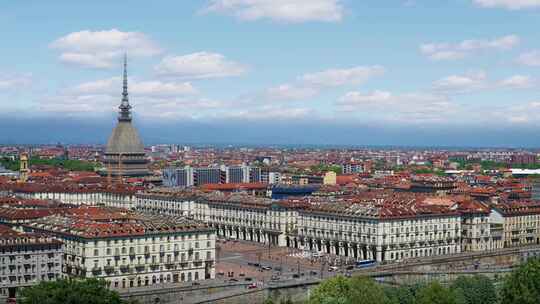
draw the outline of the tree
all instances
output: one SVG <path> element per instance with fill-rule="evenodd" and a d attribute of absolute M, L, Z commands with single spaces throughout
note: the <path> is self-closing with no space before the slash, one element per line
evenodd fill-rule
<path fill-rule="evenodd" d="M 449 289 L 444 287 L 438 282 L 434 281 L 426 285 L 418 291 L 416 298 L 416 304 L 460 304 L 463 302 L 457 300 L 458 294 Z"/>
<path fill-rule="evenodd" d="M 451 289 L 456 291 L 463 295 L 466 304 L 489 304 L 496 303 L 497 299 L 497 295 L 495 287 L 492 281 L 488 277 L 481 275 L 476 275 L 472 277 L 465 277 L 461 276 L 456 279 L 452 284 Z"/>
<path fill-rule="evenodd" d="M 390 303 L 395 304 L 413 304 L 415 300 L 414 292 L 412 287 L 406 286 L 403 286 L 399 287 L 387 287 L 384 289 L 385 293 L 388 298 Z"/>
<path fill-rule="evenodd" d="M 67 280 L 63 279 L 52 282 L 46 282 L 44 281 L 37 285 L 23 289 L 20 295 L 20 303 L 25 304 L 124 304 L 117 292 L 108 289 L 108 283 L 104 280 L 93 279 L 79 280 Z"/>
<path fill-rule="evenodd" d="M 348 303 L 348 297 L 350 287 L 347 279 L 342 276 L 337 276 L 326 280 L 320 283 L 313 291 L 310 296 L 309 301 L 310 304 L 343 304 Z"/>
<path fill-rule="evenodd" d="M 501 304 L 535 304 L 540 303 L 540 259 L 531 259 L 509 274 L 504 281 L 501 292 Z"/>
<path fill-rule="evenodd" d="M 347 279 L 342 276 L 339 276 L 323 281 L 312 293 L 309 300 L 309 304 L 353 304 L 357 303 L 368 304 L 390 304 L 389 298 L 386 295 L 382 287 L 373 280 L 369 278 L 359 276 Z"/>
<path fill-rule="evenodd" d="M 349 286 L 349 295 L 350 303 L 375 304 L 382 304 L 389 303 L 389 300 L 384 291 L 381 285 L 377 284 L 373 279 L 366 277 L 359 276 L 355 276 L 348 280 Z"/>

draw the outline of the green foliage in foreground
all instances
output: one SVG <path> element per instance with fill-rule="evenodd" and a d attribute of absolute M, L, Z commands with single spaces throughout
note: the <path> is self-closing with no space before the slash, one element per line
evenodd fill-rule
<path fill-rule="evenodd" d="M 355 303 L 372 304 L 376 304 L 380 303 L 384 304 L 391 303 L 384 291 L 383 287 L 371 279 L 364 277 L 355 277 L 348 279 L 341 276 L 336 276 L 321 283 L 318 287 L 314 289 L 310 297 L 309 304 L 351 304 Z"/>
<path fill-rule="evenodd" d="M 540 303 L 540 259 L 531 259 L 514 271 L 507 277 L 505 279 L 501 292 L 501 304 L 536 304 Z"/>
<path fill-rule="evenodd" d="M 354 304 L 358 303 L 367 304 L 536 304 L 540 303 L 540 259 L 531 259 L 515 270 L 505 278 L 499 291 L 492 280 L 485 276 L 479 275 L 458 278 L 448 286 L 435 281 L 427 284 L 420 284 L 409 286 L 393 287 L 380 285 L 370 278 L 362 277 L 354 277 L 350 279 L 339 276 L 329 279 L 323 282 L 313 290 L 309 299 L 309 304 Z"/>
<path fill-rule="evenodd" d="M 109 290 L 107 281 L 95 279 L 77 280 L 63 280 L 65 279 L 52 282 L 42 282 L 37 285 L 23 289 L 18 299 L 18 303 L 27 304 L 124 304 L 129 303 L 120 299 L 119 294 L 115 291 Z"/>

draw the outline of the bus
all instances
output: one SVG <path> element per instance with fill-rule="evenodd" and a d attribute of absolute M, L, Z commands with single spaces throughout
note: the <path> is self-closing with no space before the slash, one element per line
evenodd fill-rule
<path fill-rule="evenodd" d="M 356 261 L 356 268 L 365 268 L 375 266 L 376 262 L 375 260 L 359 260 L 361 261 Z"/>

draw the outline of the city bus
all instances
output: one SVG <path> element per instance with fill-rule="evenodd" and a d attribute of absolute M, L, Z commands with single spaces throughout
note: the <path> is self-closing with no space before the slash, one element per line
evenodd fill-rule
<path fill-rule="evenodd" d="M 361 261 L 356 261 L 356 268 L 363 268 L 375 266 L 376 262 L 375 260 L 359 260 Z"/>

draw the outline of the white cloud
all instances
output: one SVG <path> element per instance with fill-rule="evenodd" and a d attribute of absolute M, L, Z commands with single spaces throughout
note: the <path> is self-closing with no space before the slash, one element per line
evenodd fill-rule
<path fill-rule="evenodd" d="M 491 40 L 477 40 L 479 39 L 465 40 L 455 44 L 449 43 L 429 43 L 420 45 L 420 52 L 432 60 L 438 61 L 443 60 L 455 60 L 464 58 L 475 52 L 490 50 L 507 50 L 514 47 L 520 43 L 520 38 L 515 35 L 509 35 Z"/>
<path fill-rule="evenodd" d="M 434 90 L 439 91 L 450 93 L 462 93 L 485 88 L 488 86 L 486 74 L 482 71 L 477 72 L 471 72 L 464 75 L 454 75 L 448 76 L 434 82 L 433 87 Z"/>
<path fill-rule="evenodd" d="M 360 92 L 354 91 L 347 93 L 339 99 L 338 104 L 341 105 L 353 105 L 372 104 L 376 103 L 379 104 L 388 102 L 392 100 L 393 96 L 390 92 L 384 91 L 378 91 L 378 90 L 371 93 L 365 94 Z"/>
<path fill-rule="evenodd" d="M 232 15 L 241 20 L 252 21 L 267 18 L 273 20 L 282 22 L 297 23 L 312 21 L 333 22 L 337 22 L 342 20 L 344 13 L 344 8 L 340 0 L 210 0 L 208 5 L 202 12 L 214 12 Z"/>
<path fill-rule="evenodd" d="M 536 51 L 532 51 L 520 54 L 520 55 L 517 60 L 518 63 L 529 66 L 540 66 L 540 50 L 534 50 Z"/>
<path fill-rule="evenodd" d="M 517 10 L 531 8 L 540 7 L 540 0 L 473 0 L 474 3 L 482 7 L 491 8 L 503 8 L 511 10 Z"/>
<path fill-rule="evenodd" d="M 167 56 L 154 68 L 159 75 L 165 76 L 182 78 L 187 79 L 194 79 L 213 78 L 234 76 L 238 76 L 246 73 L 247 67 L 239 63 L 228 60 L 223 55 L 216 53 L 200 52 L 190 54 L 181 56 Z"/>
<path fill-rule="evenodd" d="M 143 80 L 129 79 L 129 86 L 130 102 L 134 107 L 134 111 L 141 117 L 168 117 L 188 115 L 192 109 L 194 114 L 198 111 L 212 107 L 217 106 L 217 102 L 199 97 L 196 89 L 188 82 L 167 82 L 155 80 Z M 120 76 L 82 83 L 62 90 L 55 95 L 47 97 L 38 107 L 43 111 L 49 113 L 60 113 L 66 115 L 106 115 L 116 112 L 121 99 L 122 83 Z"/>
<path fill-rule="evenodd" d="M 221 118 L 230 119 L 257 120 L 279 120 L 302 119 L 308 118 L 312 119 L 318 114 L 313 108 L 303 107 L 290 107 L 286 106 L 264 105 L 251 109 L 243 108 L 233 109 L 221 115 Z"/>
<path fill-rule="evenodd" d="M 474 91 L 490 89 L 499 89 L 503 88 L 518 89 L 524 89 L 533 87 L 537 85 L 536 80 L 529 76 L 523 75 L 515 75 L 496 81 L 490 81 L 484 71 L 477 71 L 475 72 L 469 72 L 462 75 L 454 75 L 448 76 L 434 82 L 432 86 L 433 90 L 436 92 L 447 94 L 455 94 L 466 93 Z"/>
<path fill-rule="evenodd" d="M 147 97 L 151 96 L 156 97 L 160 96 L 165 97 L 175 97 L 181 95 L 197 94 L 197 90 L 188 82 L 166 82 L 154 80 L 144 81 L 129 79 L 128 83 L 129 87 L 129 93 L 135 97 Z M 112 77 L 114 78 L 105 79 L 82 83 L 71 88 L 65 90 L 66 93 L 84 95 L 107 94 L 113 96 L 119 96 L 122 89 L 121 77 Z"/>
<path fill-rule="evenodd" d="M 529 88 L 535 86 L 536 82 L 532 77 L 523 75 L 516 75 L 509 77 L 499 82 L 500 87 L 517 88 Z"/>
<path fill-rule="evenodd" d="M 345 69 L 329 69 L 324 71 L 305 74 L 299 78 L 299 80 L 309 85 L 317 87 L 332 87 L 346 85 L 356 85 L 361 84 L 373 77 L 382 75 L 385 71 L 382 66 L 374 65 L 376 66 L 361 66 Z"/>
<path fill-rule="evenodd" d="M 499 121 L 503 121 L 507 122 L 511 124 L 534 124 L 539 122 L 537 118 L 540 114 L 540 101 L 536 101 L 532 102 L 519 103 L 502 107 L 496 110 L 492 113 L 493 118 Z"/>
<path fill-rule="evenodd" d="M 0 91 L 14 90 L 18 90 L 29 86 L 32 82 L 32 75 L 30 74 L 0 74 Z"/>
<path fill-rule="evenodd" d="M 346 85 L 358 85 L 364 83 L 370 78 L 384 74 L 384 68 L 376 65 L 374 66 L 360 66 L 343 69 L 330 69 L 318 72 L 304 74 L 298 77 L 296 81 L 279 85 L 274 87 L 271 87 L 259 93 L 247 95 L 240 99 L 244 105 L 257 104 L 269 101 L 299 101 L 308 99 L 316 96 L 324 89 Z"/>
<path fill-rule="evenodd" d="M 144 34 L 139 32 L 123 32 L 115 29 L 100 31 L 91 31 L 85 30 L 68 34 L 54 41 L 50 45 L 51 48 L 61 50 L 60 61 L 68 64 L 72 64 L 84 67 L 97 68 L 110 68 L 121 62 L 120 57 L 126 52 L 131 56 L 152 56 L 160 53 L 161 49 L 148 37 Z"/>
<path fill-rule="evenodd" d="M 450 102 L 447 97 L 437 94 L 418 92 L 399 94 L 395 94 L 385 91 L 374 91 L 370 93 L 364 93 L 356 91 L 346 93 L 335 103 L 338 111 L 356 115 L 366 115 L 365 119 L 372 120 L 379 122 L 384 121 L 390 122 L 417 123 L 431 122 L 435 123 L 448 122 L 451 116 L 458 112 L 459 107 Z"/>
<path fill-rule="evenodd" d="M 314 96 L 319 92 L 316 89 L 308 87 L 301 87 L 288 84 L 284 84 L 274 87 L 268 89 L 266 93 L 267 98 L 274 100 L 301 100 L 309 98 Z"/>

